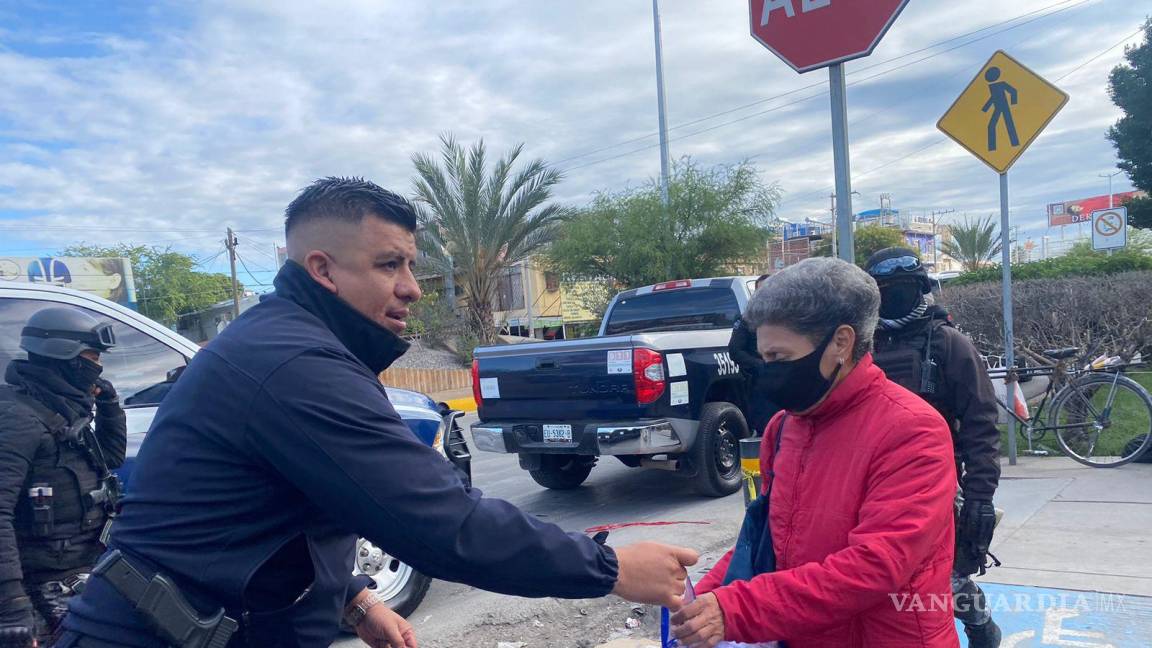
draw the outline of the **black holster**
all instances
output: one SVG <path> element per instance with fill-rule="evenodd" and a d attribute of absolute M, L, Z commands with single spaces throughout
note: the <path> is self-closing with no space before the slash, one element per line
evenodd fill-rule
<path fill-rule="evenodd" d="M 102 577 L 119 593 L 134 606 L 150 624 L 158 636 L 175 648 L 225 648 L 238 626 L 236 621 L 226 616 L 223 607 L 207 618 L 202 618 L 196 609 L 190 604 L 171 579 L 157 572 L 148 579 L 117 550 L 113 550 L 102 559 L 91 572 L 94 577 Z"/>

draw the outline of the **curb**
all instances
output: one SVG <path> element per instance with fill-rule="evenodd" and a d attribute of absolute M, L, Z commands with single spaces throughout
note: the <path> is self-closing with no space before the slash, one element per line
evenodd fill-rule
<path fill-rule="evenodd" d="M 444 401 L 446 405 L 452 409 L 467 412 L 477 412 L 477 406 L 473 397 L 464 397 L 466 398 L 452 399 Z"/>

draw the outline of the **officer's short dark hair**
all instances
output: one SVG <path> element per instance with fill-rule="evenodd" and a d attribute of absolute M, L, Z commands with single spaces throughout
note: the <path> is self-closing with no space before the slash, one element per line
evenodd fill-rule
<path fill-rule="evenodd" d="M 367 214 L 400 226 L 411 232 L 416 232 L 417 220 L 414 208 L 406 199 L 371 182 L 359 177 L 340 177 L 330 176 L 315 181 L 303 189 L 297 197 L 290 203 L 285 212 L 285 231 L 286 235 L 300 224 L 329 219 L 358 224 Z"/>

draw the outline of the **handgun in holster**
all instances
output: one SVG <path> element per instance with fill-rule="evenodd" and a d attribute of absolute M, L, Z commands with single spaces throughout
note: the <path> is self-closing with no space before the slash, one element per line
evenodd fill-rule
<path fill-rule="evenodd" d="M 53 493 L 52 486 L 42 483 L 36 483 L 29 489 L 28 494 L 32 510 L 33 523 L 37 534 L 43 537 L 51 536 L 54 532 Z"/>
<path fill-rule="evenodd" d="M 110 473 L 101 480 L 99 488 L 88 493 L 87 496 L 89 506 L 101 506 L 109 517 L 115 517 L 118 511 L 118 507 L 121 497 L 121 487 L 119 479 L 116 475 Z"/>
<path fill-rule="evenodd" d="M 175 648 L 224 648 L 238 628 L 237 621 L 225 615 L 223 607 L 208 618 L 202 618 L 195 608 L 190 604 L 171 579 L 159 573 L 147 578 L 123 556 L 119 550 L 112 550 L 93 569 L 92 574 L 103 578 L 126 599 L 131 602 L 161 638 Z"/>

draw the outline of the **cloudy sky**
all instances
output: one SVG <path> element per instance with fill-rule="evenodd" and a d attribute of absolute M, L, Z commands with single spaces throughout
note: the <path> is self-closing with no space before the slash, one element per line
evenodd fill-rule
<path fill-rule="evenodd" d="M 320 175 L 362 175 L 405 194 L 411 192 L 411 154 L 436 150 L 438 134 L 449 131 L 465 142 L 482 137 L 496 152 L 523 141 L 528 156 L 544 158 L 567 171 L 557 198 L 572 205 L 584 204 L 594 192 L 643 183 L 659 171 L 651 4 L 645 0 L 528 1 L 216 0 L 197 2 L 2 0 L 0 9 L 0 256 L 36 256 L 76 242 L 165 244 L 205 259 L 204 269 L 227 270 L 221 242 L 226 225 L 239 230 L 246 284 L 268 283 L 284 207 L 298 189 Z M 1046 231 L 1045 204 L 1107 193 L 1103 174 L 1115 170 L 1115 154 L 1104 133 L 1120 114 L 1107 97 L 1107 72 L 1122 59 L 1124 45 L 1140 43 L 1139 27 L 1152 6 L 1130 0 L 912 0 L 872 57 L 846 63 L 853 180 L 857 209 L 876 207 L 883 192 L 906 212 L 951 209 L 978 217 L 999 209 L 996 174 L 935 130 L 936 121 L 994 50 L 1003 49 L 1071 94 L 1071 100 L 1010 173 L 1012 217 L 1024 236 L 1061 235 Z M 671 152 L 709 165 L 750 160 L 785 192 L 779 215 L 792 220 L 827 217 L 833 178 L 826 70 L 798 75 L 748 35 L 747 3 L 739 0 L 662 0 L 661 6 Z M 1115 191 L 1132 188 L 1123 173 L 1115 178 Z"/>

